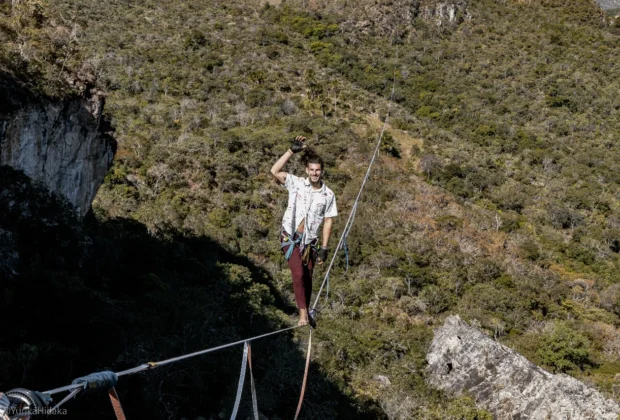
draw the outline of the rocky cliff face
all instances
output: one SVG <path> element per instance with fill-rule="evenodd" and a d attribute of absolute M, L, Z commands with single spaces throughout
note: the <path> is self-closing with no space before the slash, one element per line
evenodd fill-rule
<path fill-rule="evenodd" d="M 469 18 L 469 15 L 467 11 L 467 0 L 447 0 L 449 1 L 437 2 L 433 2 L 421 5 L 419 15 L 425 20 L 440 26 L 455 24 L 459 23 L 460 20 Z"/>
<path fill-rule="evenodd" d="M 597 0 L 597 2 L 602 9 L 605 10 L 620 9 L 620 0 Z"/>
<path fill-rule="evenodd" d="M 75 208 L 80 218 L 86 214 L 96 193 L 111 165 L 115 151 L 115 143 L 111 137 L 101 132 L 101 115 L 103 108 L 103 98 L 97 94 L 88 99 L 74 99 L 57 102 L 46 100 L 34 100 L 21 90 L 12 88 L 6 83 L 0 83 L 0 97 L 7 98 L 0 109 L 0 165 L 7 165 L 22 171 L 32 179 L 45 185 L 49 190 L 63 195 Z"/>
<path fill-rule="evenodd" d="M 496 342 L 477 329 L 469 326 L 456 315 L 448 318 L 443 326 L 435 332 L 434 339 L 427 355 L 429 380 L 432 385 L 452 393 L 468 392 L 474 397 L 479 405 L 492 412 L 496 419 L 605 419 L 616 420 L 620 412 L 620 406 L 613 401 L 605 398 L 598 392 L 573 378 L 562 374 L 554 375 L 536 366 L 514 351 Z"/>
<path fill-rule="evenodd" d="M 401 30 L 412 26 L 415 19 L 419 17 L 431 24 L 439 26 L 455 25 L 468 18 L 467 5 L 467 0 L 448 0 L 444 1 L 426 0 L 397 0 L 389 2 L 362 2 L 356 5 L 349 18 L 345 23 L 343 27 L 352 29 L 376 36 L 394 36 L 393 32 L 397 27 Z"/>

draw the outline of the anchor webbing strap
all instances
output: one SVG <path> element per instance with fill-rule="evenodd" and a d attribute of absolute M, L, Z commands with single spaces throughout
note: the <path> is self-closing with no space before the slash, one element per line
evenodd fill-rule
<path fill-rule="evenodd" d="M 300 397 L 294 420 L 297 420 L 300 412 L 303 401 L 307 381 L 309 366 L 310 361 L 311 349 L 312 329 L 310 329 L 309 340 L 308 345 L 307 356 L 304 375 L 302 385 Z"/>
<path fill-rule="evenodd" d="M 248 358 L 248 343 L 247 340 L 244 344 L 244 348 L 242 360 L 242 364 L 239 381 L 237 393 L 233 411 L 231 416 L 231 420 L 235 419 L 237 414 L 240 402 L 243 389 L 244 380 L 246 375 L 247 362 Z"/>
<path fill-rule="evenodd" d="M 113 387 L 108 390 L 108 394 L 110 398 L 112 406 L 114 410 L 117 420 L 126 420 L 126 418 L 120 402 L 120 400 L 116 391 L 114 387 Z"/>
<path fill-rule="evenodd" d="M 253 412 L 255 420 L 259 420 L 258 410 L 257 405 L 257 401 L 255 384 L 253 376 L 252 368 L 251 353 L 251 344 L 249 344 L 248 347 L 248 352 L 247 356 L 249 368 L 251 382 L 251 386 L 252 402 Z"/>

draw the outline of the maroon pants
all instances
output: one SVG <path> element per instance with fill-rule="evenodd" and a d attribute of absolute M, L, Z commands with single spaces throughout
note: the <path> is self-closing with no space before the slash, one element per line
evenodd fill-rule
<path fill-rule="evenodd" d="M 299 244 L 294 244 L 295 248 L 288 262 L 289 267 L 291 271 L 293 284 L 293 288 L 298 309 L 307 309 L 310 305 L 312 289 L 312 275 L 317 252 L 314 248 L 310 250 L 311 254 L 309 259 L 307 265 L 304 265 L 299 250 Z M 291 245 L 282 248 L 283 253 L 286 254 Z M 285 236 L 281 235 L 280 242 L 283 242 Z M 296 239 L 298 234 L 294 235 Z M 311 246 L 310 244 L 305 246 Z"/>

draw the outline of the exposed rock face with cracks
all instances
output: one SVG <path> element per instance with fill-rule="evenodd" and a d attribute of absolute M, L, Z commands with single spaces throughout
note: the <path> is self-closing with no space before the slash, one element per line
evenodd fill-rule
<path fill-rule="evenodd" d="M 447 26 L 456 25 L 465 19 L 470 18 L 467 8 L 468 0 L 427 1 L 411 0 L 398 0 L 386 3 L 362 2 L 356 7 L 343 25 L 346 29 L 376 36 L 403 36 L 402 32 L 412 29 L 415 19 L 420 18 L 429 23 L 438 26 Z"/>
<path fill-rule="evenodd" d="M 490 338 L 478 329 L 471 327 L 457 316 L 450 316 L 442 327 L 435 331 L 434 339 L 427 354 L 429 381 L 433 386 L 454 394 L 467 392 L 473 396 L 478 404 L 493 413 L 496 419 L 577 419 L 616 420 L 620 412 L 620 406 L 594 389 L 569 376 L 562 374 L 554 375 L 538 367 L 516 352 Z"/>
<path fill-rule="evenodd" d="M 103 97 L 96 94 L 88 98 L 76 98 L 58 101 L 43 99 L 36 99 L 23 89 L 16 88 L 5 80 L 0 86 L 0 93 L 10 99 L 0 109 L 0 165 L 7 165 L 22 171 L 32 179 L 43 184 L 51 191 L 62 195 L 73 205 L 79 217 L 83 217 L 87 212 L 100 186 L 112 163 L 116 145 L 112 137 L 102 132 L 102 124 Z"/>
<path fill-rule="evenodd" d="M 620 9 L 620 0 L 596 0 L 599 5 L 603 10 L 607 10 Z"/>

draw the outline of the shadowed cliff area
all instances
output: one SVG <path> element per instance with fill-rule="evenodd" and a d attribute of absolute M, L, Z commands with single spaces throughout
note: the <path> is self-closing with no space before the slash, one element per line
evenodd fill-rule
<path fill-rule="evenodd" d="M 269 275 L 245 258 L 229 253 L 207 237 L 192 237 L 172 230 L 159 238 L 152 237 L 141 223 L 125 219 L 100 220 L 90 213 L 82 225 L 73 218 L 66 203 L 30 182 L 23 174 L 8 167 L 0 167 L 0 277 L 3 299 L 0 311 L 5 324 L 1 340 L 0 365 L 1 386 L 4 391 L 18 387 L 42 391 L 69 384 L 75 378 L 101 370 L 117 371 L 261 334 L 285 327 L 294 308 L 288 307 L 271 287 Z M 121 377 L 116 388 L 128 418 L 183 418 L 229 416 L 234 402 L 243 346 L 236 347 L 165 366 L 145 373 Z M 294 413 L 300 389 L 305 358 L 301 348 L 308 335 L 307 329 L 293 334 L 284 334 L 260 340 L 253 344 L 253 362 L 260 412 L 271 418 L 290 418 Z M 356 405 L 312 365 L 302 418 L 380 418 L 370 401 L 362 407 Z M 67 418 L 110 419 L 114 414 L 104 391 L 76 398 L 66 403 Z M 240 418 L 250 414 L 249 378 L 247 378 Z M 66 394 L 56 394 L 56 403 Z"/>
<path fill-rule="evenodd" d="M 0 103 L 0 114 L 8 113 L 20 108 L 33 99 L 29 91 L 23 86 L 23 82 L 16 81 L 14 76 L 0 69 L 0 91 L 3 92 L 3 97 Z"/>

